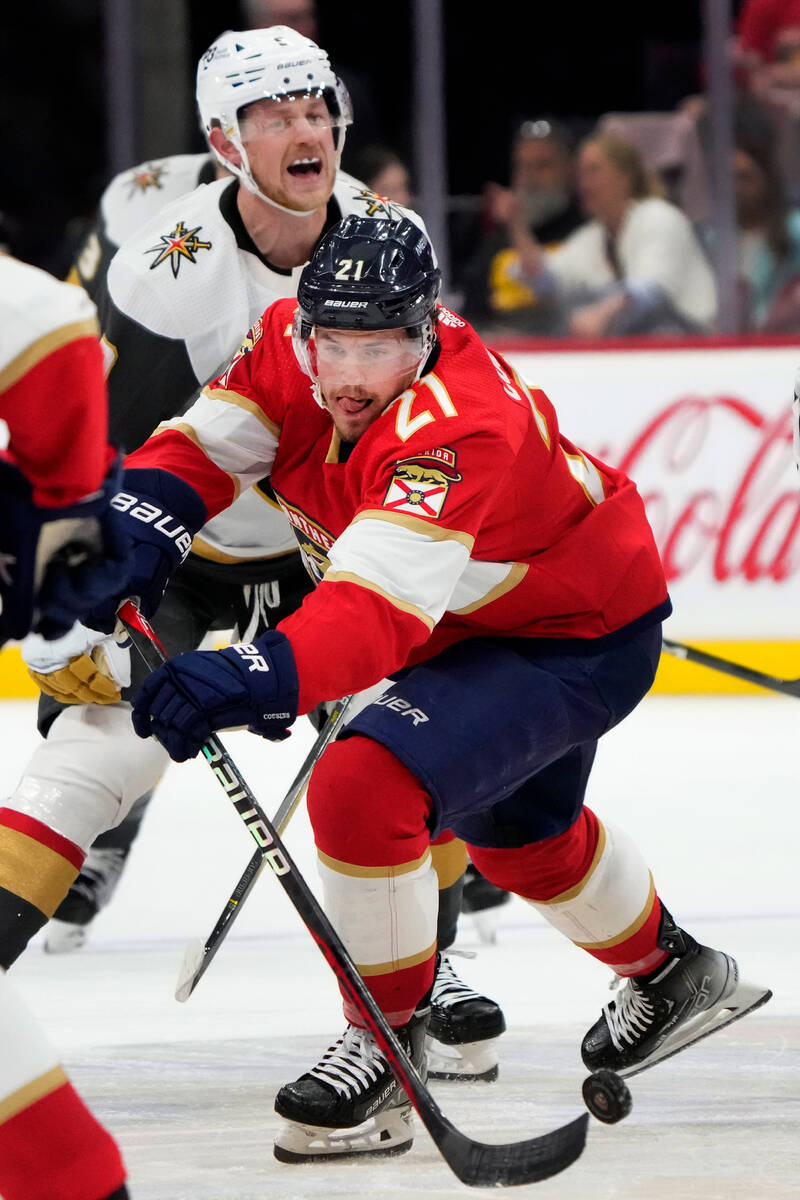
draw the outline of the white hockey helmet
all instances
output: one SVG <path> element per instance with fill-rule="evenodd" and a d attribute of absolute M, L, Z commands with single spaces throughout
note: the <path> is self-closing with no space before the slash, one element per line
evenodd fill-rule
<path fill-rule="evenodd" d="M 352 123 L 352 110 L 348 90 L 333 71 L 326 52 L 309 39 L 286 25 L 238 32 L 229 30 L 220 35 L 203 55 L 198 63 L 196 95 L 201 120 L 207 138 L 213 128 L 220 128 L 242 156 L 242 166 L 236 167 L 212 146 L 215 155 L 226 169 L 238 175 L 248 189 L 278 208 L 284 209 L 260 191 L 253 177 L 242 139 L 239 118 L 242 109 L 260 99 L 281 99 L 298 95 L 323 97 L 330 114 L 338 165 L 341 155 L 347 126 Z"/>

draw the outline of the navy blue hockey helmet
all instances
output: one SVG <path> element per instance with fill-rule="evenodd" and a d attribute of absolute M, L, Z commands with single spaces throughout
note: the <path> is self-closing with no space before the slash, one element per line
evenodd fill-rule
<path fill-rule="evenodd" d="M 441 273 L 437 267 L 430 242 L 422 229 L 408 218 L 385 219 L 350 215 L 324 235 L 301 275 L 297 296 L 302 319 L 311 326 L 367 331 L 406 328 L 419 325 L 434 311 L 440 291 Z"/>

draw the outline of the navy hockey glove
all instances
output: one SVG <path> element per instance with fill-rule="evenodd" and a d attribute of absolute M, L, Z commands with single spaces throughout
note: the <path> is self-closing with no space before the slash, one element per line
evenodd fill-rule
<path fill-rule="evenodd" d="M 59 507 L 41 506 L 34 502 L 31 484 L 13 464 L 0 460 L 0 644 L 9 638 L 21 639 L 31 630 L 50 640 L 64 635 L 89 608 L 121 589 L 127 576 L 129 540 L 108 502 L 120 484 L 121 470 L 117 460 L 99 491 L 76 503 Z"/>
<path fill-rule="evenodd" d="M 191 486 L 165 470 L 132 467 L 123 473 L 121 490 L 112 497 L 111 504 L 122 527 L 132 543 L 127 580 L 113 596 L 80 615 L 83 623 L 94 629 L 109 633 L 114 629 L 117 609 L 124 600 L 135 597 L 144 617 L 153 617 L 169 579 L 189 553 L 194 535 L 207 521 L 207 507 Z"/>
<path fill-rule="evenodd" d="M 183 761 L 196 755 L 212 732 L 222 729 L 246 726 L 253 732 L 274 741 L 285 739 L 297 715 L 299 684 L 291 644 L 282 633 L 270 630 L 254 643 L 237 644 L 220 651 L 196 651 L 180 654 L 157 669 L 140 688 L 133 702 L 133 726 L 138 736 L 145 738 L 155 735 L 175 761 Z"/>

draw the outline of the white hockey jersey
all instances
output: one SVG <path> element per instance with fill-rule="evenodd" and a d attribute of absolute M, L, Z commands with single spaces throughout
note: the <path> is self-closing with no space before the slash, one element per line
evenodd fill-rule
<path fill-rule="evenodd" d="M 162 422 L 182 413 L 202 386 L 219 373 L 240 347 L 247 330 L 273 301 L 295 296 L 303 265 L 287 271 L 273 266 L 260 254 L 242 222 L 236 202 L 239 181 L 223 180 L 200 187 L 164 208 L 121 247 L 109 265 L 104 295 L 98 298 L 107 361 L 112 434 L 132 451 Z M 194 542 L 193 553 L 219 563 L 264 562 L 268 578 L 268 559 L 296 551 L 296 542 L 266 483 L 247 490 L 233 506 L 208 523 Z M 419 216 L 388 202 L 340 171 L 328 208 L 326 229 L 348 214 L 407 216 L 422 226 Z"/>

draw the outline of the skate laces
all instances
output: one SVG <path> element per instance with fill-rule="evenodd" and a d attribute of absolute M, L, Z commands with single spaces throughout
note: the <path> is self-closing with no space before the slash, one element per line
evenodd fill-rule
<path fill-rule="evenodd" d="M 484 997 L 463 981 L 456 973 L 448 958 L 442 954 L 435 976 L 431 996 L 431 1003 L 447 1009 L 467 1000 L 484 999 Z"/>
<path fill-rule="evenodd" d="M 327 1050 L 318 1064 L 307 1073 L 331 1087 L 346 1098 L 350 1098 L 367 1090 L 387 1069 L 385 1056 L 368 1031 L 349 1024 L 344 1034 Z"/>
<path fill-rule="evenodd" d="M 614 1047 L 621 1052 L 624 1048 L 623 1042 L 633 1045 L 647 1030 L 655 1015 L 655 1006 L 638 985 L 630 979 L 625 986 L 620 989 L 615 1000 L 604 1006 L 603 1010 Z"/>

